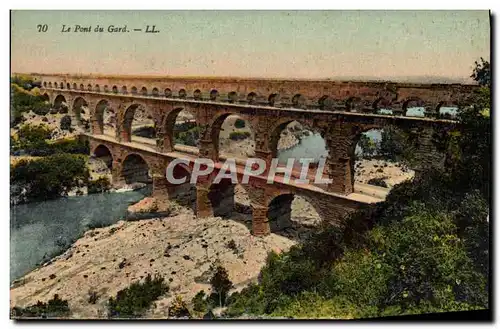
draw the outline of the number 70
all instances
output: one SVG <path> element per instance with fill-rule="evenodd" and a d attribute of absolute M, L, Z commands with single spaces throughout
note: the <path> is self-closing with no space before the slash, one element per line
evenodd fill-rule
<path fill-rule="evenodd" d="M 42 24 L 44 25 L 37 25 L 38 32 L 47 32 L 48 28 L 48 25 L 46 24 Z"/>

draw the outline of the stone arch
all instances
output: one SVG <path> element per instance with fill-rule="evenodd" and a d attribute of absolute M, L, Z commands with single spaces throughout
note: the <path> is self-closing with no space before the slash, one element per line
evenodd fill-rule
<path fill-rule="evenodd" d="M 238 117 L 246 122 L 245 123 L 250 130 L 250 136 L 246 137 L 252 137 L 253 141 L 253 152 L 255 152 L 255 141 L 254 130 L 249 123 L 251 122 L 250 118 L 243 114 L 226 112 L 221 114 L 216 117 L 212 121 L 210 125 L 210 137 L 212 141 L 213 151 L 214 151 L 213 155 L 215 159 L 219 159 L 220 155 L 220 135 L 222 130 L 222 126 L 228 117 L 232 116 L 236 119 Z"/>
<path fill-rule="evenodd" d="M 49 82 L 48 85 L 49 88 L 52 88 L 52 82 Z"/>
<path fill-rule="evenodd" d="M 230 217 L 234 209 L 234 190 L 235 186 L 229 178 L 223 178 L 219 183 L 215 183 L 211 184 L 209 190 L 208 194 L 208 198 L 210 202 L 212 211 L 214 217 Z"/>
<path fill-rule="evenodd" d="M 113 131 L 116 131 L 116 115 L 115 111 L 111 107 L 111 105 L 109 101 L 105 99 L 98 101 L 94 112 L 93 125 L 93 134 L 106 134 L 106 128 L 112 131 L 114 137 Z"/>
<path fill-rule="evenodd" d="M 301 94 L 295 94 L 292 98 L 292 106 L 295 108 L 302 108 L 302 109 L 306 107 L 306 98 Z"/>
<path fill-rule="evenodd" d="M 64 85 L 62 81 L 60 84 L 60 89 L 64 89 Z"/>
<path fill-rule="evenodd" d="M 134 95 L 138 94 L 137 93 L 137 88 L 134 86 L 132 86 L 131 90 L 131 94 Z"/>
<path fill-rule="evenodd" d="M 95 93 L 96 92 L 100 92 L 100 87 L 97 83 L 94 88 Z"/>
<path fill-rule="evenodd" d="M 149 120 L 148 124 L 153 124 L 153 128 L 149 129 L 146 135 L 151 135 L 152 133 L 153 137 L 147 137 L 142 135 L 144 134 L 133 133 L 142 137 L 151 138 L 155 138 L 156 132 L 156 125 L 153 119 L 153 115 L 146 106 L 140 103 L 134 103 L 126 108 L 123 116 L 123 120 L 121 126 L 122 140 L 125 142 L 131 142 L 132 134 L 132 125 L 134 121 L 140 119 L 144 121 Z M 142 114 L 142 118 L 138 118 L 138 114 Z M 148 119 L 144 119 L 145 116 Z"/>
<path fill-rule="evenodd" d="M 218 96 L 219 98 L 219 94 L 218 91 L 216 89 L 212 89 L 210 93 L 210 100 L 213 101 L 217 101 Z"/>
<path fill-rule="evenodd" d="M 247 96 L 247 103 L 250 104 L 255 104 L 257 101 L 257 94 L 254 92 L 250 92 Z"/>
<path fill-rule="evenodd" d="M 238 99 L 238 96 L 236 92 L 235 91 L 231 91 L 230 93 L 229 91 L 228 98 L 228 102 L 231 103 L 237 103 Z"/>
<path fill-rule="evenodd" d="M 71 89 L 71 86 L 69 82 L 66 84 L 66 87 L 68 90 Z"/>
<path fill-rule="evenodd" d="M 415 97 L 410 97 L 405 100 L 404 101 L 402 105 L 403 116 L 406 116 L 407 112 L 408 109 L 414 107 L 425 107 L 425 103 L 421 98 Z"/>
<path fill-rule="evenodd" d="M 54 99 L 54 101 L 53 108 L 58 110 L 62 108 L 60 107 L 66 106 L 67 108 L 67 102 L 65 96 L 61 94 L 58 94 Z"/>
<path fill-rule="evenodd" d="M 375 111 L 377 111 L 381 109 L 390 109 L 392 102 L 390 99 L 382 97 L 378 97 L 372 104 L 372 109 Z"/>
<path fill-rule="evenodd" d="M 318 101 L 319 108 L 322 110 L 330 111 L 334 110 L 334 100 L 330 97 L 327 95 L 323 95 Z"/>
<path fill-rule="evenodd" d="M 176 179 L 181 179 L 185 178 L 185 182 L 181 184 L 174 184 L 167 181 L 167 190 L 166 194 L 170 200 L 176 200 L 176 202 L 182 205 L 190 207 L 194 210 L 196 205 L 196 184 L 191 184 L 191 169 L 186 165 L 182 163 L 177 163 L 172 170 L 172 176 Z"/>
<path fill-rule="evenodd" d="M 202 98 L 202 94 L 200 90 L 201 89 L 196 89 L 193 94 L 193 98 L 196 100 L 201 100 Z"/>
<path fill-rule="evenodd" d="M 49 103 L 50 103 L 50 98 L 49 94 L 45 92 L 45 94 L 44 92 L 41 96 L 43 100 Z"/>
<path fill-rule="evenodd" d="M 178 97 L 181 99 L 183 99 L 187 98 L 187 93 L 185 89 L 183 88 L 181 88 L 178 93 Z"/>
<path fill-rule="evenodd" d="M 198 147 L 197 143 L 199 142 L 198 127 L 195 112 L 185 107 L 178 107 L 169 112 L 165 117 L 163 124 L 163 128 L 165 132 L 163 144 L 163 152 L 169 152 L 174 150 L 176 144 L 180 144 L 192 147 Z M 180 133 L 184 133 L 185 140 L 184 141 L 186 144 L 175 142 L 180 139 Z M 182 111 L 186 114 L 181 118 L 179 116 Z M 189 122 L 190 117 L 195 122 Z"/>
<path fill-rule="evenodd" d="M 172 90 L 170 88 L 167 88 L 164 90 L 164 94 L 166 98 L 172 98 Z"/>
<path fill-rule="evenodd" d="M 86 131 L 90 130 L 90 120 L 89 116 L 90 114 L 88 108 L 88 104 L 86 100 L 82 97 L 79 96 L 74 99 L 72 107 L 72 111 L 73 117 L 76 121 L 75 124 Z"/>
<path fill-rule="evenodd" d="M 93 85 L 89 84 L 87 86 L 87 91 L 92 91 L 92 86 Z"/>
<path fill-rule="evenodd" d="M 364 105 L 362 99 L 358 97 L 356 97 L 352 96 L 354 97 L 349 97 L 345 102 L 345 107 L 347 112 L 353 112 L 351 111 L 358 112 L 362 111 Z"/>
<path fill-rule="evenodd" d="M 148 92 L 146 87 L 142 87 L 141 90 L 141 95 L 146 96 L 148 95 Z"/>
<path fill-rule="evenodd" d="M 108 85 L 104 85 L 104 88 L 103 89 L 105 93 L 108 93 L 109 92 L 109 88 Z"/>
<path fill-rule="evenodd" d="M 47 88 L 47 83 L 45 80 L 43 83 L 44 88 Z"/>
<path fill-rule="evenodd" d="M 154 97 L 158 97 L 159 96 L 159 92 L 158 88 L 154 87 L 152 90 L 152 94 Z"/>
<path fill-rule="evenodd" d="M 127 88 L 126 86 L 122 86 L 121 91 L 122 94 L 127 94 L 128 93 Z"/>
<path fill-rule="evenodd" d="M 75 83 L 73 83 L 73 90 L 77 90 L 78 88 L 77 84 Z"/>
<path fill-rule="evenodd" d="M 136 153 L 129 153 L 124 159 L 121 165 L 121 170 L 120 175 L 122 179 L 126 184 L 141 183 L 148 184 L 152 182 L 152 178 L 150 172 L 150 167 L 146 160 L 140 155 Z"/>
<path fill-rule="evenodd" d="M 118 94 L 118 88 L 115 84 L 112 88 L 112 91 L 114 94 Z"/>
<path fill-rule="evenodd" d="M 255 137 L 255 131 L 249 118 L 237 113 L 225 113 L 213 122 L 212 129 L 219 129 L 218 139 L 213 136 L 213 143 L 217 143 L 217 149 L 216 149 L 220 156 L 221 154 L 234 156 L 239 158 L 254 157 L 256 144 Z"/>
<path fill-rule="evenodd" d="M 269 227 L 271 232 L 278 232 L 283 230 L 292 226 L 291 216 L 292 208 L 292 203 L 294 199 L 294 194 L 285 192 L 276 196 L 269 202 L 266 216 L 269 221 Z"/>
<path fill-rule="evenodd" d="M 103 144 L 99 144 L 93 151 L 92 153 L 93 157 L 105 163 L 107 168 L 112 171 L 113 165 L 113 156 L 110 149 L 105 145 Z"/>
<path fill-rule="evenodd" d="M 83 91 L 84 91 L 84 85 L 82 84 L 80 84 L 80 90 Z"/>

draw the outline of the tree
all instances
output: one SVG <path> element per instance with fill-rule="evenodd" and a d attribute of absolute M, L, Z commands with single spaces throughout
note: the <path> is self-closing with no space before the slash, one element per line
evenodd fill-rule
<path fill-rule="evenodd" d="M 70 116 L 68 115 L 66 115 L 62 117 L 60 121 L 60 128 L 63 130 L 70 130 L 72 121 Z"/>
<path fill-rule="evenodd" d="M 211 286 L 213 291 L 218 295 L 219 303 L 220 307 L 223 307 L 225 304 L 226 298 L 229 292 L 233 285 L 229 278 L 227 271 L 221 264 L 217 263 L 215 265 L 215 272 L 213 276 L 210 281 Z"/>
<path fill-rule="evenodd" d="M 477 61 L 475 61 L 475 67 L 473 70 L 473 72 L 470 77 L 472 78 L 482 86 L 490 86 L 491 84 L 491 72 L 490 65 L 489 61 L 485 61 L 484 58 L 480 58 L 481 64 Z"/>
<path fill-rule="evenodd" d="M 361 134 L 358 144 L 362 151 L 362 157 L 364 158 L 368 158 L 372 157 L 376 154 L 378 153 L 378 144 L 372 139 L 365 134 Z"/>

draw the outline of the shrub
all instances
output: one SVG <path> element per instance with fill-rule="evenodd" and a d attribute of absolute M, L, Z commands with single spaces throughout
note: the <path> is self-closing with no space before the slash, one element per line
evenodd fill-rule
<path fill-rule="evenodd" d="M 144 126 L 133 130 L 132 134 L 136 136 L 138 136 L 148 138 L 156 138 L 156 131 L 154 127 L 150 126 Z"/>
<path fill-rule="evenodd" d="M 235 132 L 231 132 L 229 136 L 230 139 L 235 141 L 242 140 L 243 140 L 251 136 L 251 133 L 247 131 L 243 132 L 237 131 L 233 131 Z"/>
<path fill-rule="evenodd" d="M 246 125 L 245 121 L 241 119 L 237 118 L 239 119 L 236 119 L 234 124 L 235 128 L 241 129 L 245 127 Z"/>
<path fill-rule="evenodd" d="M 117 294 L 116 298 L 110 298 L 108 305 L 108 317 L 131 318 L 140 317 L 151 305 L 160 296 L 168 291 L 168 287 L 163 277 L 156 275 L 153 279 L 149 273 L 143 283 L 139 282 L 132 283 L 129 287 L 119 291 Z"/>
<path fill-rule="evenodd" d="M 181 296 L 176 296 L 174 300 L 169 308 L 169 317 L 180 318 L 186 317 L 190 318 L 191 316 L 186 304 L 183 300 Z"/>
<path fill-rule="evenodd" d="M 67 301 L 59 298 L 58 294 L 55 294 L 53 298 L 46 303 L 40 301 L 36 304 L 25 308 L 15 307 L 12 310 L 12 317 L 29 318 L 46 318 L 61 317 L 69 315 L 70 311 Z"/>
<path fill-rule="evenodd" d="M 205 291 L 204 290 L 200 290 L 192 299 L 193 309 L 195 312 L 206 313 L 207 309 L 207 304 Z"/>
<path fill-rule="evenodd" d="M 373 178 L 367 181 L 368 184 L 381 187 L 388 188 L 388 186 L 386 182 L 385 183 L 385 178 Z"/>
<path fill-rule="evenodd" d="M 64 115 L 60 120 L 60 128 L 63 130 L 70 130 L 72 122 L 71 117 L 68 115 Z"/>
<path fill-rule="evenodd" d="M 108 177 L 100 177 L 96 180 L 90 180 L 88 183 L 88 194 L 102 193 L 108 191 L 109 191 L 111 185 L 109 180 Z"/>
<path fill-rule="evenodd" d="M 219 306 L 221 307 L 225 305 L 227 296 L 229 292 L 233 285 L 229 278 L 227 271 L 222 265 L 217 263 L 211 268 L 215 268 L 215 272 L 212 277 L 210 281 L 211 286 L 213 291 L 217 297 Z"/>

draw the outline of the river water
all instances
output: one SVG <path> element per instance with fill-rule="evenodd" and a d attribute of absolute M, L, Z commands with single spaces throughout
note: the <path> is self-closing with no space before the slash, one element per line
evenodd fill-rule
<path fill-rule="evenodd" d="M 86 231 L 91 228 L 110 225 L 125 217 L 127 208 L 131 204 L 140 200 L 149 193 L 148 187 L 141 190 L 118 193 L 107 193 L 78 196 L 11 206 L 10 217 L 10 273 L 11 281 L 20 277 L 36 267 L 40 262 L 47 261 L 52 256 L 65 250 Z"/>

